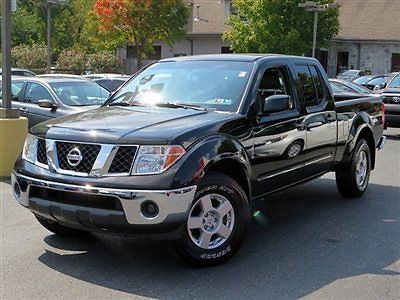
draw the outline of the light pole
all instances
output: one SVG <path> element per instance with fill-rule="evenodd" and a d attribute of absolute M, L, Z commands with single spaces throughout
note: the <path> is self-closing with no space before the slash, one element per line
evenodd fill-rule
<path fill-rule="evenodd" d="M 0 119 L 15 118 L 19 118 L 19 110 L 12 110 L 11 101 L 12 96 L 11 93 L 11 13 L 12 9 L 15 10 L 15 2 L 7 0 L 2 0 L 1 7 L 2 11 L 1 22 L 1 37 L 2 59 L 2 107 L 0 110 Z"/>
<path fill-rule="evenodd" d="M 337 4 L 333 3 L 325 4 L 320 4 L 313 1 L 306 1 L 306 2 L 298 4 L 298 7 L 307 9 L 305 10 L 307 11 L 314 12 L 314 21 L 313 36 L 312 55 L 315 59 L 316 47 L 317 40 L 318 20 L 318 14 L 321 12 L 325 12 L 329 9 L 337 8 Z"/>
<path fill-rule="evenodd" d="M 69 0 L 47 0 L 47 64 L 46 73 L 50 73 L 51 69 L 51 32 L 51 11 L 52 5 L 68 5 Z"/>

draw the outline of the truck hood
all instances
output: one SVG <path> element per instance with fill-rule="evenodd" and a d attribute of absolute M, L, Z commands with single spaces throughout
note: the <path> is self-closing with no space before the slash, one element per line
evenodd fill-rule
<path fill-rule="evenodd" d="M 36 135 L 52 139 L 86 142 L 122 144 L 165 144 L 172 143 L 181 135 L 191 130 L 197 131 L 200 128 L 213 128 L 218 131 L 219 130 L 213 127 L 223 119 L 230 118 L 238 115 L 179 108 L 143 107 L 102 107 L 97 109 L 88 111 L 59 118 L 42 123 L 32 128 L 31 132 Z"/>

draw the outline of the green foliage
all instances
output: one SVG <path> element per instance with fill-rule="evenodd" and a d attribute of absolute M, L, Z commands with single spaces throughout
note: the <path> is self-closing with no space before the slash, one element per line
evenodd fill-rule
<path fill-rule="evenodd" d="M 96 53 L 88 55 L 88 69 L 95 73 L 120 73 L 121 69 L 121 65 L 120 62 L 112 52 L 106 51 L 101 51 Z"/>
<path fill-rule="evenodd" d="M 87 63 L 87 55 L 84 51 L 77 49 L 66 49 L 61 52 L 59 56 L 56 64 L 56 68 L 59 69 L 71 72 L 78 75 L 82 74 L 85 69 L 86 69 Z"/>
<path fill-rule="evenodd" d="M 84 33 L 84 29 L 85 25 L 88 21 L 88 16 L 91 11 L 95 0 L 70 0 L 68 6 L 52 6 L 51 10 L 52 22 L 52 41 L 51 39 L 53 53 L 58 53 L 63 49 L 75 47 L 83 44 L 85 49 L 90 47 Z M 40 43 L 47 43 L 47 0 L 19 0 L 17 6 L 17 10 L 12 19 L 12 37 L 13 45 Z"/>
<path fill-rule="evenodd" d="M 12 48 L 11 53 L 14 67 L 31 68 L 42 68 L 46 66 L 46 47 L 42 45 L 36 44 L 30 45 L 19 45 Z"/>
<path fill-rule="evenodd" d="M 314 14 L 298 7 L 299 2 L 305 2 L 301 0 L 234 0 L 233 4 L 238 13 L 230 16 L 228 23 L 232 27 L 224 34 L 224 38 L 230 41 L 233 49 L 237 52 L 278 53 L 301 55 L 311 53 L 313 29 Z M 319 13 L 319 19 L 317 47 L 324 47 L 328 46 L 331 38 L 339 32 L 338 9 L 331 9 L 327 12 Z M 331 3 L 335 0 L 321 0 L 320 3 Z"/>
<path fill-rule="evenodd" d="M 137 67 L 141 67 L 142 60 L 147 58 L 153 51 L 153 44 L 157 41 L 164 41 L 170 45 L 175 40 L 182 37 L 186 34 L 186 26 L 189 15 L 189 8 L 185 1 L 179 0 L 117 0 L 96 0 L 94 7 L 94 11 L 98 19 L 98 30 L 102 33 L 104 38 L 111 45 L 133 45 L 136 51 Z"/>

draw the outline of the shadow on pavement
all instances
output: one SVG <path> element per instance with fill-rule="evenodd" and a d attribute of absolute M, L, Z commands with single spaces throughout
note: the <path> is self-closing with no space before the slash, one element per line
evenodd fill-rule
<path fill-rule="evenodd" d="M 59 272 L 87 282 L 112 289 L 137 295 L 158 298 L 242 298 L 298 298 L 311 293 L 338 279 L 369 273 L 396 276 L 400 274 L 387 268 L 400 258 L 400 246 L 395 241 L 399 240 L 400 228 L 399 187 L 371 185 L 363 198 L 354 200 L 345 200 L 338 195 L 334 181 L 330 179 L 321 179 L 314 182 L 288 190 L 283 193 L 275 195 L 258 207 L 259 211 L 254 218 L 248 238 L 240 252 L 227 264 L 213 268 L 201 269 L 192 268 L 181 262 L 168 243 L 135 238 L 126 239 L 99 235 L 89 238 L 73 238 L 65 239 L 50 235 L 44 239 L 48 246 L 46 252 L 38 258 L 43 264 Z M 72 252 L 59 254 L 54 248 Z"/>

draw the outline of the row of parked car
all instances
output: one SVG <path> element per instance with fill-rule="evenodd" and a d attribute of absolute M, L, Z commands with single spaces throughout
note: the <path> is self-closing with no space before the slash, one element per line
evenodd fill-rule
<path fill-rule="evenodd" d="M 338 75 L 336 79 L 329 79 L 335 96 L 335 100 L 338 101 L 342 99 L 357 98 L 361 94 L 365 96 L 382 96 L 386 111 L 386 125 L 389 127 L 400 127 L 400 72 L 394 72 L 389 74 L 379 75 L 365 75 L 361 70 L 347 70 Z"/>
<path fill-rule="evenodd" d="M 51 74 L 37 75 L 30 70 L 13 68 L 12 90 L 13 106 L 21 111 L 21 115 L 28 118 L 30 127 L 46 120 L 84 111 L 95 108 L 103 104 L 113 92 L 129 79 L 128 75 L 110 74 L 93 74 L 80 76 L 68 74 Z M 386 109 L 387 127 L 400 127 L 400 73 L 393 73 L 385 75 L 364 75 L 360 70 L 347 70 L 330 80 L 331 87 L 336 101 L 361 98 L 359 96 L 382 96 Z"/>
<path fill-rule="evenodd" d="M 13 108 L 19 109 L 21 116 L 27 117 L 30 127 L 47 120 L 92 109 L 100 106 L 109 98 L 110 94 L 117 90 L 129 77 L 127 75 L 111 74 L 93 74 L 80 76 L 68 74 L 49 74 L 37 75 L 31 71 L 26 69 L 12 68 L 12 104 Z"/>

